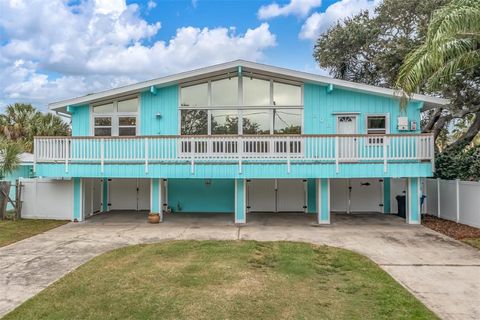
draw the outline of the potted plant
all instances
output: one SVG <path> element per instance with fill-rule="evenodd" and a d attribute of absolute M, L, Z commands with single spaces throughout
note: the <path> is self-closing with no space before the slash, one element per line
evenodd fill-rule
<path fill-rule="evenodd" d="M 148 222 L 154 224 L 156 224 L 160 222 L 160 215 L 159 213 L 151 212 L 148 215 Z"/>

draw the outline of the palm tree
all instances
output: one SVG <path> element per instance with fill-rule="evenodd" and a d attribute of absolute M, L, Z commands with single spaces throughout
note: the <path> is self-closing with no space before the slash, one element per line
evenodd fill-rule
<path fill-rule="evenodd" d="M 8 105 L 5 109 L 4 114 L 0 115 L 0 126 L 1 132 L 4 137 L 9 140 L 21 140 L 27 137 L 30 125 L 31 127 L 32 120 L 37 112 L 37 111 L 32 105 L 28 104 L 22 104 L 16 103 L 12 105 Z"/>
<path fill-rule="evenodd" d="M 0 115 L 0 136 L 7 140 L 16 141 L 22 144 L 24 150 L 31 153 L 33 149 L 33 140 L 35 136 L 66 136 L 70 134 L 69 124 L 63 121 L 59 116 L 49 113 L 44 114 L 29 104 L 20 104 L 16 103 L 6 107 L 4 114 Z"/>
<path fill-rule="evenodd" d="M 3 201 L 0 201 L 0 213 L 2 220 L 6 219 L 7 214 L 6 209 L 9 197 L 10 191 L 10 181 L 2 181 L 6 176 L 11 173 L 19 166 L 20 162 L 20 153 L 22 152 L 22 148 L 18 142 L 11 141 L 4 139 L 0 139 L 0 199 Z"/>
<path fill-rule="evenodd" d="M 459 74 L 464 73 L 470 73 L 480 67 L 480 0 L 454 0 L 445 6 L 434 12 L 428 28 L 426 42 L 407 56 L 403 65 L 400 69 L 396 84 L 409 96 L 416 92 L 420 86 L 425 85 L 428 90 L 432 91 L 438 89 Z"/>
<path fill-rule="evenodd" d="M 0 139 L 0 179 L 2 179 L 6 176 L 11 173 L 19 166 L 20 162 L 20 155 L 22 151 L 22 148 L 20 144 L 16 142 L 4 139 Z"/>

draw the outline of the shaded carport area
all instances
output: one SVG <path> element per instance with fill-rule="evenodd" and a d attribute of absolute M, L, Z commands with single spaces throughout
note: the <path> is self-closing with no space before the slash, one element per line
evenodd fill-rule
<path fill-rule="evenodd" d="M 300 227 L 319 227 L 314 214 L 290 213 L 284 212 L 282 213 L 253 213 L 249 215 L 248 223 L 241 227 L 255 226 Z M 212 226 L 227 227 L 236 225 L 233 219 L 233 214 L 217 213 L 202 213 L 173 213 L 165 214 L 162 225 L 169 226 L 178 226 L 178 225 L 203 227 Z M 375 213 L 359 213 L 355 214 L 337 213 L 332 213 L 331 222 L 331 226 L 369 226 L 373 227 L 378 226 L 399 226 L 405 224 L 404 220 L 394 215 L 386 215 Z M 131 226 L 148 224 L 147 217 L 148 211 L 113 210 L 113 211 L 97 214 L 86 220 L 85 223 L 103 225 L 114 225 L 118 224 L 133 225 Z M 321 228 L 329 228 L 329 225 L 322 225 Z"/>
<path fill-rule="evenodd" d="M 157 210 L 162 210 L 166 219 L 183 216 L 186 218 L 205 219 L 216 217 L 220 221 L 233 221 L 238 224 L 277 220 L 281 223 L 292 223 L 295 218 L 306 225 L 312 221 L 318 224 L 327 224 L 346 221 L 356 221 L 360 223 L 365 216 L 368 223 L 375 217 L 381 221 L 385 221 L 385 216 L 395 215 L 398 211 L 396 197 L 403 197 L 404 207 L 407 201 L 408 187 L 407 179 L 377 178 L 331 179 L 170 179 L 83 179 L 84 218 L 89 218 L 102 212 L 102 220 L 109 212 L 112 216 L 129 221 L 126 215 L 132 215 L 133 219 L 146 219 L 147 212 L 160 212 L 153 209 L 152 203 L 157 202 Z M 154 181 L 158 181 L 158 188 L 154 188 Z M 152 202 L 152 195 L 156 195 L 157 200 Z M 238 219 L 243 210 L 244 219 Z"/>
<path fill-rule="evenodd" d="M 151 190 L 151 179 L 129 178 L 82 178 L 82 182 L 81 186 L 83 199 L 82 204 L 83 219 L 89 219 L 100 214 L 104 217 L 111 212 L 122 212 L 123 216 L 132 215 L 133 219 L 138 218 L 150 211 L 151 203 L 150 204 Z"/>

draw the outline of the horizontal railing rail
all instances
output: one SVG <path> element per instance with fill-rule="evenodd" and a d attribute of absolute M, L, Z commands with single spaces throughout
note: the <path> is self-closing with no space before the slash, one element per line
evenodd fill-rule
<path fill-rule="evenodd" d="M 125 137 L 35 137 L 34 144 L 35 163 L 65 163 L 65 171 L 71 163 L 94 163 L 101 164 L 102 172 L 105 163 L 144 163 L 146 172 L 148 172 L 148 165 L 153 162 L 164 162 L 189 161 L 194 171 L 195 162 L 210 162 L 233 161 L 238 162 L 240 173 L 243 162 L 262 161 L 286 161 L 289 171 L 291 162 L 317 162 L 326 161 L 334 162 L 338 172 L 340 163 L 351 162 L 383 162 L 386 172 L 388 163 L 394 161 L 430 161 L 434 164 L 434 149 L 433 136 L 430 134 L 356 135 L 253 135 L 193 136 L 147 136 Z"/>

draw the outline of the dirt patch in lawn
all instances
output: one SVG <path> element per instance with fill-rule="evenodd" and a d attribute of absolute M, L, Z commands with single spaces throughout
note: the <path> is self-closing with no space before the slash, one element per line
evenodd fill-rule
<path fill-rule="evenodd" d="M 446 235 L 455 239 L 460 240 L 471 245 L 480 249 L 480 229 L 466 225 L 443 219 L 429 215 L 425 215 L 422 220 L 422 224 L 431 229 Z"/>

